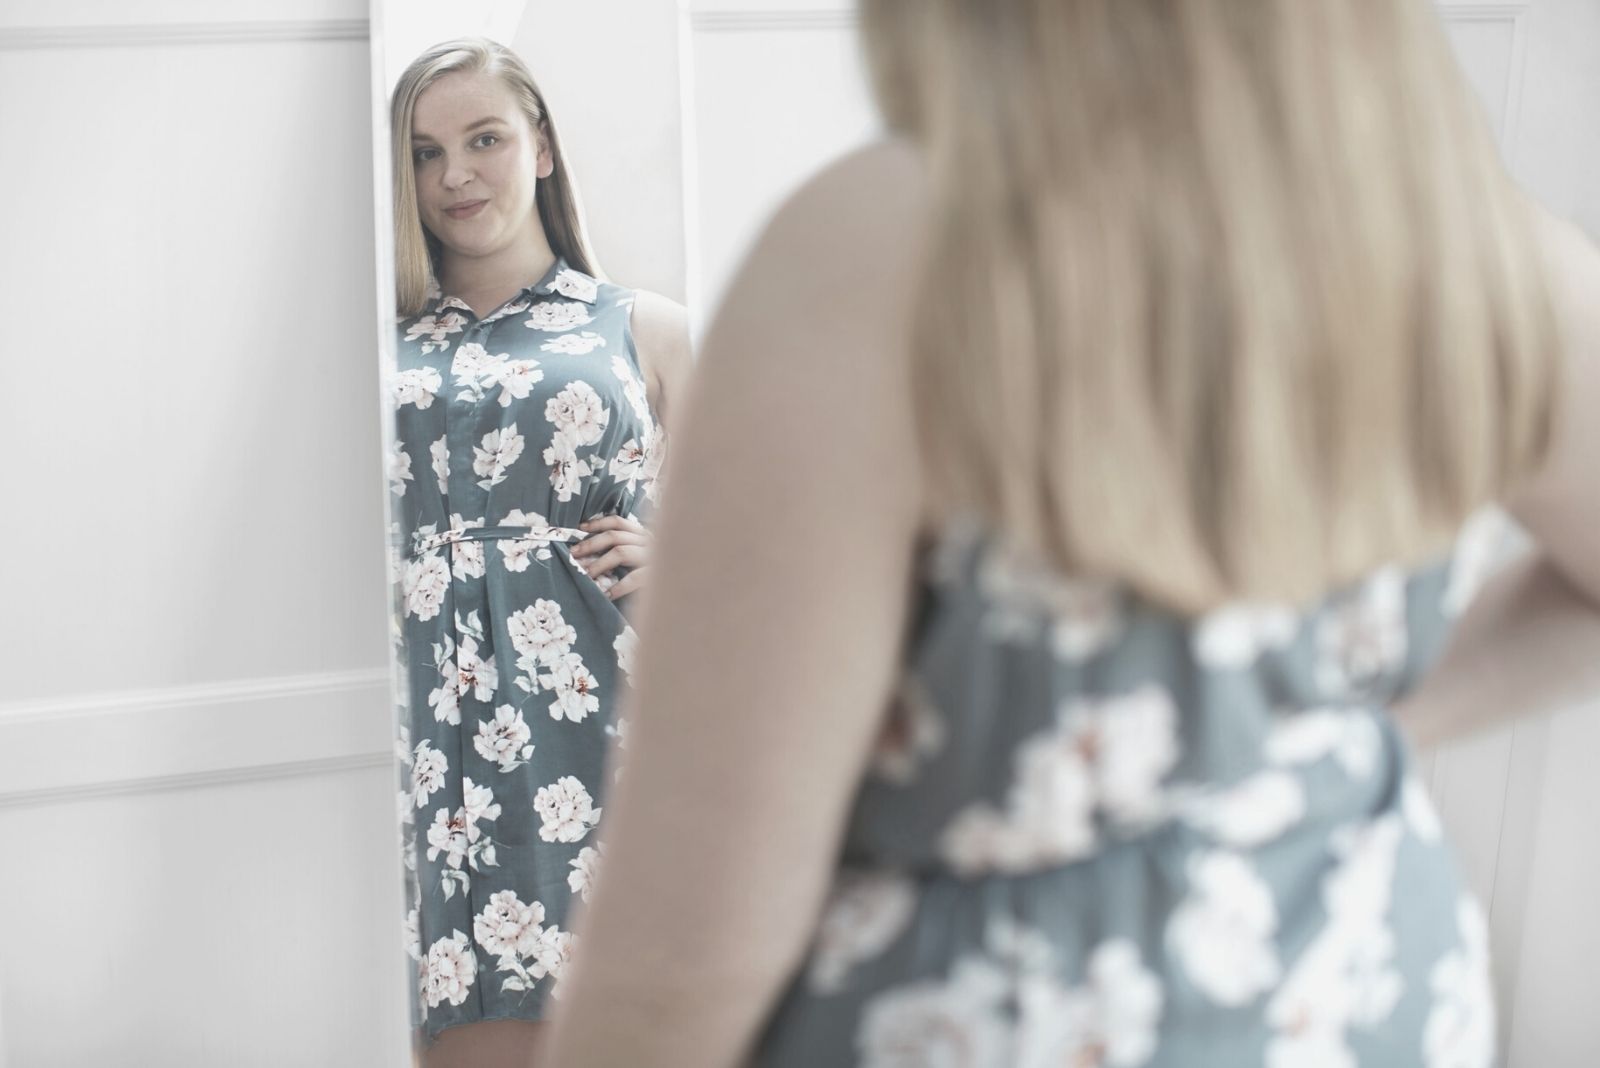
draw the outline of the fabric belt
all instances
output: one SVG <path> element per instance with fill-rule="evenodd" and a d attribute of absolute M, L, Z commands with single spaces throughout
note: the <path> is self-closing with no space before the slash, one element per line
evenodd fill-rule
<path fill-rule="evenodd" d="M 426 536 L 414 531 L 410 556 L 414 556 L 450 543 L 468 540 L 512 539 L 531 542 L 580 541 L 594 533 L 579 528 L 547 525 L 512 524 L 480 527 L 454 528 Z"/>

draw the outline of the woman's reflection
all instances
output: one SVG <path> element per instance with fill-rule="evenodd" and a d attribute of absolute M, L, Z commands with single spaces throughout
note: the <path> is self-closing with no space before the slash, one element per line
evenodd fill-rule
<path fill-rule="evenodd" d="M 634 632 L 624 615 L 650 571 L 649 516 L 658 503 L 667 415 L 682 395 L 691 361 L 685 309 L 664 297 L 604 281 L 587 244 L 575 190 L 545 98 L 516 54 L 489 39 L 463 38 L 432 46 L 404 70 L 391 98 L 398 326 L 390 481 L 400 562 L 396 600 L 404 692 L 399 727 L 402 823 L 408 886 L 406 938 L 417 968 L 413 1018 L 424 1064 L 525 1062 L 535 1025 L 573 950 L 570 915 L 594 882 L 607 741 L 622 731 L 618 699 L 628 685 Z"/>

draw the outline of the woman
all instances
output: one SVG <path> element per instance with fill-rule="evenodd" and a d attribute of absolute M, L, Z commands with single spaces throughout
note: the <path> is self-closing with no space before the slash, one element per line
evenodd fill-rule
<path fill-rule="evenodd" d="M 1454 725 L 1541 707 L 1600 658 L 1597 430 L 1573 413 L 1600 405 L 1597 252 L 1563 225 L 1539 219 L 1511 184 L 1426 2 L 1214 0 L 863 0 L 861 27 L 889 137 L 827 168 L 780 208 L 747 256 L 704 343 L 658 529 L 657 578 L 642 597 L 632 736 L 608 810 L 607 853 L 542 1055 L 562 1068 L 868 1065 L 1489 1065 L 1495 1053 L 1485 927 L 1413 768 L 1413 747 Z M 1435 657 L 1475 583 L 1473 535 L 1498 501 L 1524 523 L 1542 550 L 1482 587 L 1444 659 Z M 1477 704 L 1485 677 L 1517 681 L 1516 703 Z M 1500 657 L 1533 636 L 1546 664 Z M 1446 681 L 1416 687 L 1431 663 Z"/>
<path fill-rule="evenodd" d="M 657 500 L 668 412 L 676 412 L 689 357 L 685 309 L 664 297 L 603 281 L 584 236 L 574 189 L 547 104 L 517 55 L 488 39 L 470 38 L 436 44 L 406 68 L 392 96 L 399 364 L 391 388 L 397 430 L 390 462 L 396 544 L 398 654 L 408 682 L 398 744 L 405 771 L 400 798 L 408 882 L 407 944 L 416 966 L 415 1020 L 428 1044 L 424 1063 L 489 1065 L 529 1043 L 573 948 L 570 917 L 599 858 L 594 832 L 603 809 L 602 759 L 629 668 L 634 632 L 623 614 L 652 571 L 648 517 Z"/>

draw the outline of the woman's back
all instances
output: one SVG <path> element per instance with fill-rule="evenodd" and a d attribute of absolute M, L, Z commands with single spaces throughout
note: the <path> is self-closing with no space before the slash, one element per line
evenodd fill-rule
<path fill-rule="evenodd" d="M 1108 583 L 1071 582 L 1024 558 L 970 516 L 950 521 L 922 558 L 917 606 L 901 686 L 849 819 L 839 870 L 808 956 L 760 1038 L 756 1065 L 1283 1065 L 1363 1063 L 1489 1065 L 1495 1030 L 1483 912 L 1468 890 L 1388 708 L 1428 667 L 1482 576 L 1485 542 L 1500 528 L 1492 511 L 1466 525 L 1456 551 L 1412 570 L 1386 566 L 1306 607 L 1236 604 L 1188 621 Z"/>

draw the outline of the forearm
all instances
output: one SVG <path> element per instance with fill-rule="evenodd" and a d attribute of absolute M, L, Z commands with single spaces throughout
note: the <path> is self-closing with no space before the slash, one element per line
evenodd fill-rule
<path fill-rule="evenodd" d="M 1590 697 L 1600 697 L 1600 606 L 1576 589 L 1536 550 L 1506 565 L 1484 585 L 1457 626 L 1440 658 L 1416 690 L 1394 708 L 1395 719 L 1417 747 L 1429 747 L 1507 723 L 1522 716 L 1554 713 Z"/>

